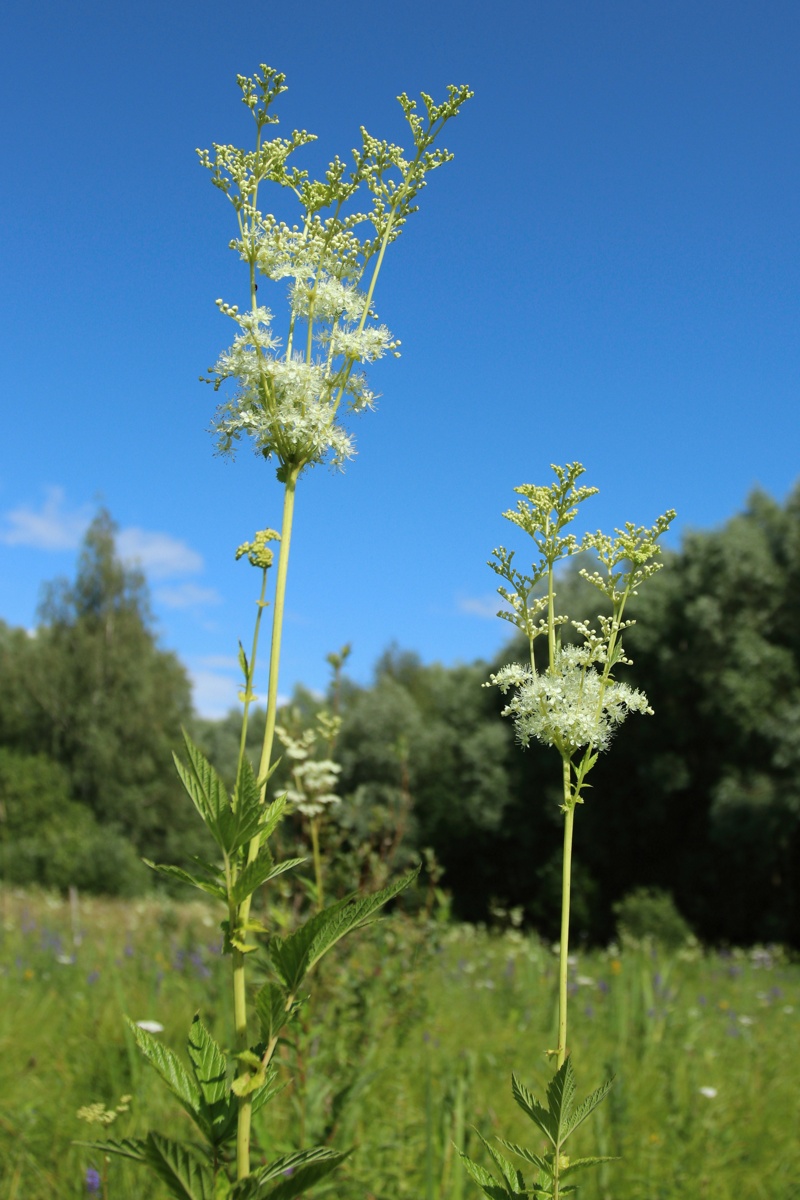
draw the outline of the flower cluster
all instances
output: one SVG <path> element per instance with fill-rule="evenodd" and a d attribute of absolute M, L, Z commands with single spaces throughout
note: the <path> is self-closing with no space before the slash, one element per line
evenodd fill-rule
<path fill-rule="evenodd" d="M 333 792 L 342 766 L 330 759 L 312 759 L 311 754 L 318 735 L 315 729 L 308 729 L 296 736 L 284 726 L 276 726 L 276 733 L 286 750 L 286 755 L 292 762 L 292 781 L 286 790 L 287 800 L 306 817 L 312 818 L 320 815 L 327 806 L 340 804 L 340 797 Z M 320 727 L 323 731 L 327 727 L 321 723 Z"/>
<path fill-rule="evenodd" d="M 423 93 L 424 118 L 404 93 L 399 100 L 413 137 L 414 155 L 408 158 L 399 146 L 373 138 L 362 128 L 362 147 L 354 151 L 351 171 L 335 156 L 321 180 L 311 180 L 307 172 L 286 166 L 290 155 L 314 139 L 305 131 L 294 131 L 291 137 L 262 141 L 263 126 L 275 122 L 269 106 L 285 88 L 283 76 L 262 64 L 260 75 L 237 80 L 257 127 L 256 149 L 248 153 L 232 146 L 214 145 L 213 152 L 198 150 L 199 160 L 236 209 L 240 236 L 231 243 L 249 266 L 251 307 L 247 312 L 218 300 L 219 309 L 236 322 L 240 332 L 208 373 L 216 389 L 230 379 L 237 385 L 233 395 L 220 406 L 215 425 L 220 451 L 228 453 L 243 434 L 250 437 L 258 454 L 279 460 L 279 478 L 325 460 L 340 466 L 355 453 L 352 435 L 340 424 L 339 411 L 361 412 L 376 401 L 359 366 L 373 363 L 390 351 L 397 356 L 399 343 L 378 319 L 371 301 L 386 247 L 399 235 L 429 172 L 452 157 L 445 149 L 431 149 L 442 128 L 471 94 L 468 88 L 450 86 L 448 98 L 439 106 Z M 285 340 L 273 333 L 271 311 L 256 302 L 257 275 L 275 282 L 288 281 L 289 316 Z M 261 182 L 276 183 L 294 193 L 300 203 L 300 223 L 290 225 L 258 209 L 258 193 Z M 352 199 L 363 188 L 371 195 L 368 212 L 352 211 Z"/>
<path fill-rule="evenodd" d="M 502 714 L 513 718 L 518 740 L 525 746 L 533 739 L 570 755 L 586 745 L 600 751 L 607 748 L 616 729 L 631 712 L 653 714 L 644 694 L 624 683 L 604 677 L 595 664 L 590 647 L 566 646 L 556 650 L 553 672 L 534 672 L 531 668 L 517 664 L 509 664 L 490 678 L 505 694 L 512 689 L 517 689 Z"/>

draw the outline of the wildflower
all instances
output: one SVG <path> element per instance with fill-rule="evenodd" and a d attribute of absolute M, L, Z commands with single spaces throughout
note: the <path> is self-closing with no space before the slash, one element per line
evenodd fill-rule
<path fill-rule="evenodd" d="M 589 744 L 597 750 L 606 750 L 615 730 L 631 712 L 652 713 L 644 694 L 624 683 L 609 679 L 605 680 L 594 664 L 594 655 L 589 647 L 568 646 L 556 650 L 553 671 L 535 672 L 530 668 L 515 663 L 503 668 L 490 678 L 505 694 L 512 688 L 518 689 L 502 713 L 513 718 L 518 739 L 523 746 L 533 739 L 571 754 Z"/>
<path fill-rule="evenodd" d="M 164 1026 L 159 1022 L 152 1020 L 139 1020 L 135 1024 L 147 1033 L 155 1034 L 163 1032 Z"/>
<path fill-rule="evenodd" d="M 87 1168 L 85 1178 L 86 1190 L 91 1194 L 95 1194 L 100 1191 L 101 1183 L 101 1178 L 99 1172 L 93 1168 Z"/>
<path fill-rule="evenodd" d="M 718 1089 L 712 1086 L 703 1086 L 698 1089 L 699 1093 L 700 1094 L 709 1099 L 713 1099 L 717 1097 L 718 1093 Z"/>

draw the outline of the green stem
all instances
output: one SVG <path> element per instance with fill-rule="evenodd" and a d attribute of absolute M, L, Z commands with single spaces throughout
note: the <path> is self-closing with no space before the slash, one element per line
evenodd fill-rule
<path fill-rule="evenodd" d="M 319 816 L 310 817 L 310 824 L 314 865 L 316 886 L 316 896 L 317 912 L 321 911 L 324 906 L 322 871 L 321 859 L 319 845 Z"/>
<path fill-rule="evenodd" d="M 562 879 L 562 899 L 559 968 L 559 1014 L 557 1056 L 557 1068 L 562 1067 L 566 1057 L 567 1035 L 567 983 L 569 940 L 572 844 L 575 807 L 571 797 L 570 762 L 566 757 L 563 761 L 563 778 L 565 813 Z"/>
<path fill-rule="evenodd" d="M 266 723 L 258 775 L 261 782 L 261 800 L 266 801 L 267 777 L 271 763 L 276 719 L 280 656 L 287 576 L 296 486 L 301 467 L 290 467 L 288 471 L 285 487 L 280 546 L 273 613 Z M 238 1048 L 243 1051 L 248 1047 L 244 952 L 233 950 L 234 1021 Z M 252 1096 L 246 1096 L 239 1100 L 237 1128 L 237 1179 L 241 1180 L 250 1175 L 250 1147 L 252 1108 Z M 236 915 L 236 922 L 241 930 L 249 918 L 252 896 L 248 896 L 241 904 Z M 260 836 L 256 835 L 249 844 L 247 860 L 248 864 L 256 860 L 261 844 Z"/>

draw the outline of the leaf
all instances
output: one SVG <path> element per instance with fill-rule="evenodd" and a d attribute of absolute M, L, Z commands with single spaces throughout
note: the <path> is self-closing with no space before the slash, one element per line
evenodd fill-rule
<path fill-rule="evenodd" d="M 541 1105 L 516 1077 L 512 1073 L 512 1095 L 516 1102 L 545 1135 L 554 1147 L 557 1148 L 558 1126 L 550 1112 Z"/>
<path fill-rule="evenodd" d="M 278 1074 L 276 1066 L 270 1066 L 267 1070 L 264 1083 L 261 1088 L 252 1095 L 252 1110 L 253 1116 L 272 1099 L 286 1088 L 291 1083 L 288 1079 L 278 1084 L 274 1082 Z"/>
<path fill-rule="evenodd" d="M 230 1200 L 289 1200 L 308 1189 L 335 1169 L 349 1155 L 323 1147 L 282 1156 L 266 1167 L 256 1171 L 248 1178 L 241 1181 L 231 1189 Z"/>
<path fill-rule="evenodd" d="M 271 854 L 262 851 L 257 859 L 243 868 L 232 889 L 232 899 L 237 906 L 254 893 L 256 889 L 271 879 L 305 862 L 306 858 L 287 859 L 277 864 L 273 862 Z"/>
<path fill-rule="evenodd" d="M 231 807 L 225 783 L 184 730 L 184 741 L 190 764 L 189 769 L 174 755 L 175 762 L 178 773 L 186 789 L 204 820 L 211 830 L 217 829 L 220 819 L 225 812 L 230 812 Z"/>
<path fill-rule="evenodd" d="M 468 1173 L 488 1197 L 492 1200 L 508 1200 L 509 1194 L 508 1189 L 499 1183 L 485 1168 L 474 1162 L 459 1150 L 459 1155 Z"/>
<path fill-rule="evenodd" d="M 564 1139 L 583 1123 L 590 1114 L 604 1099 L 613 1084 L 613 1077 L 593 1092 L 582 1102 L 568 1120 L 564 1133 Z"/>
<path fill-rule="evenodd" d="M 196 1152 L 185 1145 L 150 1132 L 144 1145 L 146 1162 L 151 1168 L 166 1184 L 172 1195 L 180 1200 L 215 1200 L 215 1187 L 212 1169 L 198 1160 Z"/>
<path fill-rule="evenodd" d="M 380 908 L 412 883 L 418 873 L 418 869 L 395 883 L 367 897 L 341 900 L 331 905 L 310 919 L 294 933 L 284 939 L 276 937 L 269 943 L 268 951 L 275 970 L 285 985 L 289 994 L 294 995 L 303 979 L 323 954 L 348 933 L 371 922 Z"/>
<path fill-rule="evenodd" d="M 573 1109 L 576 1090 L 575 1079 L 570 1057 L 567 1057 L 562 1065 L 557 1071 L 547 1087 L 547 1101 L 551 1116 L 556 1123 L 558 1144 L 560 1146 L 568 1135 L 568 1121 Z"/>
<path fill-rule="evenodd" d="M 476 1131 L 489 1154 L 502 1173 L 509 1195 L 525 1194 L 525 1184 L 521 1171 L 512 1164 L 491 1145 L 480 1133 Z"/>
<path fill-rule="evenodd" d="M 287 996 L 285 992 L 277 983 L 267 983 L 259 991 L 256 996 L 255 1003 L 256 1011 L 261 1023 L 262 1037 L 267 1044 L 279 1035 L 282 1028 L 289 1018 L 286 1006 Z"/>
<path fill-rule="evenodd" d="M 114 1140 L 104 1142 L 84 1141 L 74 1141 L 74 1145 L 92 1149 L 102 1153 L 131 1159 L 140 1162 L 146 1162 L 144 1152 L 145 1139 L 127 1138 L 118 1141 Z"/>
<path fill-rule="evenodd" d="M 147 859 L 143 859 L 144 863 L 153 870 L 177 879 L 222 900 L 227 902 L 227 892 L 221 885 L 195 877 L 179 867 L 169 864 L 157 864 Z"/>
<path fill-rule="evenodd" d="M 192 1023 L 188 1043 L 188 1052 L 194 1075 L 201 1097 L 201 1108 L 206 1134 L 215 1146 L 226 1140 L 234 1125 L 236 1116 L 236 1106 L 232 1098 L 228 1078 L 228 1068 L 225 1054 L 196 1014 Z"/>
<path fill-rule="evenodd" d="M 603 1163 L 614 1161 L 619 1161 L 619 1156 L 597 1156 L 595 1157 L 587 1157 L 576 1159 L 570 1159 L 568 1167 L 562 1167 L 560 1173 L 560 1178 L 563 1179 L 574 1171 L 583 1169 Z"/>
<path fill-rule="evenodd" d="M 503 1139 L 499 1139 L 504 1146 L 508 1149 L 536 1167 L 552 1176 L 552 1157 L 546 1158 L 536 1154 L 524 1147 L 519 1146 L 518 1144 L 509 1142 Z"/>
<path fill-rule="evenodd" d="M 128 1018 L 126 1018 L 141 1052 L 156 1070 L 190 1116 L 202 1126 L 201 1112 L 201 1096 L 198 1086 L 190 1077 L 176 1055 Z"/>

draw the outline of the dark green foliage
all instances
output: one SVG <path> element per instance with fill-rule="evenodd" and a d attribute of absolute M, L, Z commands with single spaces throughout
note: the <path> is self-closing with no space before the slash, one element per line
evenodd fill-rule
<path fill-rule="evenodd" d="M 637 942 L 648 939 L 668 949 L 678 949 L 691 938 L 691 929 L 678 910 L 670 894 L 661 888 L 636 888 L 613 906 L 617 920 L 617 930 L 620 940 L 625 941 L 631 939 Z"/>
<path fill-rule="evenodd" d="M 625 641 L 633 661 L 619 676 L 646 691 L 656 715 L 625 725 L 608 756 L 600 755 L 575 832 L 574 929 L 580 938 L 606 942 L 615 934 L 614 904 L 638 887 L 669 889 L 689 924 L 703 940 L 745 942 L 777 940 L 800 945 L 800 528 L 800 487 L 783 506 L 757 492 L 744 512 L 718 531 L 691 534 L 629 608 L 637 623 Z M 458 916 L 486 920 L 493 902 L 524 909 L 525 918 L 548 937 L 557 937 L 560 896 L 561 829 L 559 765 L 545 749 L 533 744 L 521 754 L 499 714 L 504 698 L 479 686 L 501 662 L 524 660 L 524 647 L 512 643 L 495 665 L 424 666 L 413 656 L 391 652 L 380 662 L 372 689 L 345 689 L 341 738 L 343 812 L 361 796 L 388 814 L 402 784 L 398 740 L 405 739 L 408 788 L 413 805 L 406 836 L 412 848 L 432 847 L 442 865 Z M 568 569 L 559 582 L 556 606 L 580 617 L 597 611 L 596 592 Z"/>
<path fill-rule="evenodd" d="M 128 892 L 146 885 L 149 876 L 134 864 L 138 854 L 173 858 L 208 848 L 206 839 L 198 835 L 171 765 L 171 750 L 179 745 L 181 725 L 191 714 L 189 681 L 176 656 L 159 648 L 153 629 L 146 586 L 140 572 L 124 566 L 115 555 L 114 524 L 102 510 L 87 531 L 74 582 L 59 581 L 47 587 L 35 636 L 0 628 L 0 748 L 6 757 L 0 769 L 0 788 L 10 789 L 8 838 L 20 838 L 19 873 L 44 884 Z M 18 760 L 10 783 L 8 753 Z M 49 783 L 42 777 L 48 770 L 55 776 Z"/>

